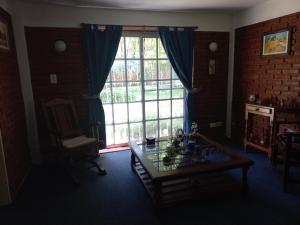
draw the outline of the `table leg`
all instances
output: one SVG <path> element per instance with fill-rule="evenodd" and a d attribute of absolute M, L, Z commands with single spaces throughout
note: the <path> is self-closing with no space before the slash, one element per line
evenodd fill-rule
<path fill-rule="evenodd" d="M 161 205 L 162 195 L 162 185 L 161 181 L 155 181 L 153 182 L 154 188 L 154 201 L 156 205 L 156 206 L 160 206 Z"/>
<path fill-rule="evenodd" d="M 249 167 L 243 167 L 242 170 L 242 181 L 243 189 L 243 193 L 246 194 L 248 193 L 248 183 L 247 174 Z"/>
<path fill-rule="evenodd" d="M 132 151 L 131 154 L 131 167 L 133 171 L 135 171 L 135 167 L 136 163 L 135 156 Z"/>

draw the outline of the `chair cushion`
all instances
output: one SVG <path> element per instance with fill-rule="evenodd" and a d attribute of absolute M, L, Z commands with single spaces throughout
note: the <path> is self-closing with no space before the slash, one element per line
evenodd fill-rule
<path fill-rule="evenodd" d="M 62 141 L 63 147 L 69 149 L 76 148 L 91 144 L 96 143 L 97 139 L 95 138 L 89 138 L 83 135 L 81 136 L 75 137 L 73 138 L 65 139 Z"/>

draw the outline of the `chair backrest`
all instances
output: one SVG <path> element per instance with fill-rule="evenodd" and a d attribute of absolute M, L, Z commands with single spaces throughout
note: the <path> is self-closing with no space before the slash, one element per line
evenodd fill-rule
<path fill-rule="evenodd" d="M 71 100 L 61 99 L 54 99 L 52 100 L 47 102 L 43 104 L 44 112 L 48 129 L 54 133 L 59 134 L 60 138 L 65 138 L 77 136 L 81 135 L 81 131 L 79 125 L 78 119 L 73 102 Z"/>

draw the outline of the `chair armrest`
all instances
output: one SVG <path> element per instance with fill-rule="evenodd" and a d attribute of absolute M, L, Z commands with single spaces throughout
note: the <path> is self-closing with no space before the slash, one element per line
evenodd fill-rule
<path fill-rule="evenodd" d="M 50 134 L 53 135 L 53 136 L 55 140 L 56 147 L 62 148 L 63 144 L 62 143 L 62 136 L 59 132 L 55 131 L 57 130 L 47 129 Z"/>
<path fill-rule="evenodd" d="M 58 131 L 50 129 L 47 129 L 49 133 L 57 137 L 60 137 L 61 139 L 62 136 Z"/>

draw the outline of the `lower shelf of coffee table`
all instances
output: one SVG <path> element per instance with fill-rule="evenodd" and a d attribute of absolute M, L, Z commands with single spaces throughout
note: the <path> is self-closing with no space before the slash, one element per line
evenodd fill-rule
<path fill-rule="evenodd" d="M 239 182 L 230 175 L 224 172 L 220 172 L 216 173 L 211 173 L 198 175 L 185 178 L 170 180 L 162 182 L 161 187 L 161 204 L 168 204 L 173 202 L 196 198 L 205 198 L 217 196 L 230 192 L 239 192 L 244 191 L 240 182 Z M 137 160 L 134 168 L 136 172 L 149 194 L 154 201 L 154 188 L 153 181 L 140 163 Z"/>

